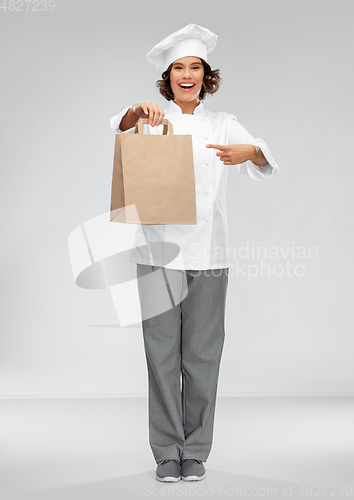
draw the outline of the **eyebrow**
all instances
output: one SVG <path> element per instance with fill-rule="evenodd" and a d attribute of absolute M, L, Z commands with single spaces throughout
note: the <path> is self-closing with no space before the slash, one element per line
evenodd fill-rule
<path fill-rule="evenodd" d="M 195 63 L 191 63 L 191 65 L 202 65 L 202 63 L 200 62 L 193 62 Z M 176 62 L 172 64 L 174 65 L 172 66 L 177 65 L 183 65 L 185 64 L 178 62 Z"/>

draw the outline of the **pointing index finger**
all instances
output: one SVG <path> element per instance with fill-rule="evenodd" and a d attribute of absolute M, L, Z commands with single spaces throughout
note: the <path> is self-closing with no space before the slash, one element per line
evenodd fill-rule
<path fill-rule="evenodd" d="M 216 144 L 207 144 L 206 147 L 211 148 L 219 149 L 220 150 L 224 150 L 225 146 Z"/>

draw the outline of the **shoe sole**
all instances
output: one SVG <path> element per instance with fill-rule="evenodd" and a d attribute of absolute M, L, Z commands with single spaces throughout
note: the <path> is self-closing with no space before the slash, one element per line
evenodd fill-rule
<path fill-rule="evenodd" d="M 204 479 L 206 477 L 206 473 L 205 473 L 201 476 L 197 476 L 193 475 L 184 477 L 185 476 L 180 477 L 185 481 L 196 481 Z"/>
<path fill-rule="evenodd" d="M 182 476 L 176 477 L 170 476 L 164 477 L 160 477 L 156 474 L 155 473 L 155 477 L 158 481 L 163 482 L 176 482 L 180 481 L 181 477 Z"/>

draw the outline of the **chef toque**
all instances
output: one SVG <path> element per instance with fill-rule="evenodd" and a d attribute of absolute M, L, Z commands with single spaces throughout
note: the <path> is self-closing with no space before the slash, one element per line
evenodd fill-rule
<path fill-rule="evenodd" d="M 207 62 L 207 55 L 213 51 L 217 42 L 217 35 L 213 33 L 208 29 L 198 25 L 191 23 L 183 28 L 169 35 L 153 47 L 146 56 L 148 62 L 158 69 L 165 71 L 173 61 L 186 56 L 195 56 L 200 58 Z"/>

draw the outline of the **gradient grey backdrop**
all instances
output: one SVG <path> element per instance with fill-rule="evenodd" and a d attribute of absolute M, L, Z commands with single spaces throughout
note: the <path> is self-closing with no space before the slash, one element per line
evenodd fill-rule
<path fill-rule="evenodd" d="M 0 395 L 137 394 L 147 393 L 147 375 L 141 328 L 116 328 L 117 318 L 109 290 L 84 290 L 75 286 L 70 265 L 67 240 L 71 231 L 84 222 L 109 210 L 114 139 L 108 120 L 124 107 L 135 102 L 152 101 L 165 105 L 154 84 L 161 75 L 148 64 L 144 56 L 153 45 L 172 32 L 193 21 L 219 34 L 218 44 L 208 60 L 213 68 L 219 68 L 224 82 L 218 94 L 205 100 L 207 110 L 233 113 L 252 135 L 266 140 L 281 171 L 271 182 L 257 182 L 230 170 L 227 205 L 231 247 L 253 246 L 318 248 L 318 258 L 266 260 L 270 265 L 304 264 L 306 273 L 301 277 L 260 277 L 249 280 L 231 269 L 226 313 L 226 335 L 218 393 L 353 394 L 353 265 L 352 194 L 354 173 L 353 156 L 353 34 L 352 29 L 353 1 L 263 1 L 173 2 L 168 11 L 163 2 L 71 1 L 57 0 L 55 12 L 0 12 L 1 54 L 1 207 L 2 241 Z M 260 265 L 260 261 L 249 258 L 241 263 Z"/>

